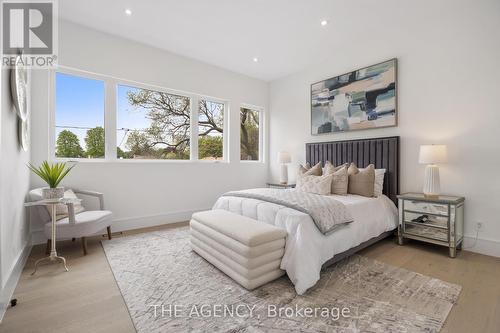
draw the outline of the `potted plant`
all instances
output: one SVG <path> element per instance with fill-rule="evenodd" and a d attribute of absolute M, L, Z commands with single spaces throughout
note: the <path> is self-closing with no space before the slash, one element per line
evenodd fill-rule
<path fill-rule="evenodd" d="M 75 165 L 67 166 L 66 163 L 58 163 L 50 164 L 45 160 L 38 168 L 29 163 L 28 168 L 32 171 L 48 184 L 48 187 L 42 189 L 42 195 L 43 199 L 59 199 L 64 197 L 64 187 L 57 187 L 62 180 L 71 170 Z"/>

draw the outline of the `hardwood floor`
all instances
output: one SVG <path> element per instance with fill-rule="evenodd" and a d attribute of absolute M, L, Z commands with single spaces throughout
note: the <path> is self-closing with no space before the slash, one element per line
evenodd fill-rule
<path fill-rule="evenodd" d="M 100 241 L 106 237 L 88 238 L 88 255 L 84 257 L 81 251 L 81 244 L 68 241 L 58 243 L 58 251 L 67 258 L 70 271 L 64 272 L 62 266 L 54 264 L 41 266 L 35 276 L 30 276 L 35 260 L 45 255 L 45 246 L 41 245 L 34 247 L 15 292 L 14 297 L 18 299 L 18 306 L 8 309 L 0 327 L 0 332 L 121 332 L 136 332 L 106 259 Z M 362 255 L 446 281 L 462 285 L 463 289 L 458 302 L 453 308 L 442 331 L 446 333 L 500 332 L 500 258 L 489 257 L 465 251 L 459 252 L 457 258 L 451 260 L 447 255 L 448 249 L 416 242 L 411 242 L 404 246 L 399 246 L 390 238 L 361 251 Z M 177 227 L 186 223 L 172 225 L 127 232 L 117 237 L 159 229 Z"/>

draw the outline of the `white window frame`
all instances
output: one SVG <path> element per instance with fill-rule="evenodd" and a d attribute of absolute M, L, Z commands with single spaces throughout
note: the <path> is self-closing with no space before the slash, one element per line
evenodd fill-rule
<path fill-rule="evenodd" d="M 264 107 L 254 105 L 250 104 L 242 103 L 238 111 L 238 118 L 240 122 L 241 111 L 241 107 L 242 108 L 250 109 L 259 113 L 259 156 L 258 160 L 241 160 L 241 131 L 240 126 L 238 126 L 239 130 L 238 140 L 238 144 L 240 151 L 238 158 L 241 163 L 265 163 L 264 155 L 265 156 L 264 150 L 265 144 L 264 130 L 266 121 L 265 115 L 266 116 Z"/>
<path fill-rule="evenodd" d="M 215 97 L 188 92 L 166 88 L 160 86 L 138 82 L 90 72 L 63 66 L 60 66 L 56 69 L 50 70 L 49 83 L 49 160 L 56 161 L 101 162 L 132 163 L 229 163 L 229 126 L 230 104 L 227 100 Z M 117 90 L 119 85 L 183 96 L 190 98 L 190 159 L 118 159 L 117 154 Z M 104 117 L 105 139 L 105 157 L 92 159 L 86 158 L 70 158 L 58 157 L 55 155 L 56 141 L 55 135 L 56 115 L 55 105 L 56 95 L 56 89 L 55 82 L 57 73 L 71 75 L 88 79 L 104 81 Z M 199 99 L 204 99 L 224 104 L 223 143 L 223 156 L 222 160 L 198 160 L 198 126 L 199 108 L 198 103 Z"/>

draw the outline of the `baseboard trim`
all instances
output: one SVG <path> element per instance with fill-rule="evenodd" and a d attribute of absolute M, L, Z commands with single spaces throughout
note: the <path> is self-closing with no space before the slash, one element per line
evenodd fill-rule
<path fill-rule="evenodd" d="M 482 254 L 496 257 L 500 257 L 500 241 L 490 239 L 478 238 L 474 236 L 464 236 L 464 240 L 463 249 L 467 251 L 478 253 Z"/>
<path fill-rule="evenodd" d="M 151 215 L 133 217 L 114 219 L 112 225 L 112 232 L 118 232 L 137 229 L 150 227 L 187 221 L 191 218 L 191 215 L 196 212 L 211 209 L 209 208 L 202 208 L 193 210 L 181 211 Z M 45 237 L 43 229 L 32 230 L 32 245 L 42 244 L 46 242 L 47 238 Z"/>
<path fill-rule="evenodd" d="M 20 254 L 8 278 L 4 287 L 0 291 L 0 325 L 2 321 L 6 311 L 10 305 L 10 301 L 14 292 L 21 275 L 30 253 L 32 248 L 30 239 Z"/>

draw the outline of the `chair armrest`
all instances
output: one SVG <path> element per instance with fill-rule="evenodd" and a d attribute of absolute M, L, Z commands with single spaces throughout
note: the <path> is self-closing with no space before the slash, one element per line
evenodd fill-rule
<path fill-rule="evenodd" d="M 74 193 L 77 193 L 85 195 L 97 197 L 99 200 L 99 202 L 100 210 L 104 210 L 104 197 L 103 193 L 98 192 L 94 191 L 84 190 L 76 189 L 72 189 Z"/>
<path fill-rule="evenodd" d="M 68 209 L 68 212 L 69 224 L 75 224 L 75 215 L 74 206 L 73 202 L 68 202 L 66 203 L 65 203 Z"/>

